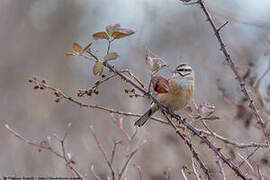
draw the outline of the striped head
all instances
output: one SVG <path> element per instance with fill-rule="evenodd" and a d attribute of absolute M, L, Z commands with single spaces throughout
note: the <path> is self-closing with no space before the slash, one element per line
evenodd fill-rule
<path fill-rule="evenodd" d="M 179 76 L 180 78 L 194 80 L 194 73 L 190 65 L 186 64 L 182 64 L 178 65 L 174 73 L 174 76 Z"/>
<path fill-rule="evenodd" d="M 193 70 L 190 65 L 186 64 L 181 64 L 179 65 L 178 65 L 175 71 L 174 71 L 172 79 L 181 87 L 185 89 L 192 89 L 190 88 L 194 87 L 194 80 L 195 78 Z"/>

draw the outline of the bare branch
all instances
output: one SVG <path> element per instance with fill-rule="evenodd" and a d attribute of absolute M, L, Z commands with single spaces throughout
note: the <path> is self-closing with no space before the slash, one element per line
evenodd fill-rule
<path fill-rule="evenodd" d="M 8 124 L 5 125 L 5 126 L 9 131 L 11 133 L 21 140 L 22 141 L 28 144 L 38 148 L 41 149 L 47 150 L 51 152 L 57 156 L 65 161 L 67 165 L 70 169 L 73 175 L 73 176 L 77 177 L 76 176 L 80 178 L 80 179 L 84 179 L 82 175 L 70 164 L 72 164 L 71 160 L 66 157 L 66 155 L 64 145 L 65 135 L 64 138 L 60 141 L 63 155 L 57 152 L 49 145 L 48 146 L 43 144 L 44 143 L 36 143 L 26 138 L 11 128 L 10 128 Z"/>
<path fill-rule="evenodd" d="M 142 180 L 142 172 L 141 167 L 137 165 L 134 163 L 134 167 L 137 169 L 139 177 L 139 180 Z"/>
<path fill-rule="evenodd" d="M 168 121 L 175 130 L 178 136 L 182 137 L 181 138 L 189 148 L 192 153 L 193 156 L 197 161 L 200 165 L 201 169 L 203 170 L 206 175 L 208 179 L 209 180 L 213 179 L 210 176 L 209 171 L 205 165 L 199 157 L 198 154 L 193 147 L 191 142 L 180 133 L 180 131 L 172 121 L 172 120 L 168 118 L 167 114 L 163 111 L 162 112 Z"/>
<path fill-rule="evenodd" d="M 192 163 L 193 171 L 195 175 L 197 180 L 200 180 L 200 176 L 197 171 L 196 168 L 195 161 L 194 163 L 194 159 L 192 156 Z"/>
<path fill-rule="evenodd" d="M 184 169 L 183 167 L 181 170 L 181 172 L 185 180 L 188 180 L 185 174 Z"/>
<path fill-rule="evenodd" d="M 95 168 L 93 164 L 91 167 L 91 171 L 96 179 L 97 180 L 102 180 L 97 174 L 95 171 Z"/>
<path fill-rule="evenodd" d="M 116 179 L 115 178 L 115 173 L 112 167 L 111 161 L 109 159 L 107 154 L 104 149 L 104 148 L 101 143 L 99 139 L 97 137 L 95 132 L 93 128 L 93 126 L 91 126 L 89 127 L 91 134 L 92 134 L 99 149 L 101 151 L 106 162 L 111 171 L 112 180 Z"/>
<path fill-rule="evenodd" d="M 249 101 L 249 106 L 254 114 L 257 120 L 257 123 L 261 126 L 268 141 L 270 141 L 270 134 L 267 132 L 265 122 L 260 115 L 258 110 L 254 103 L 254 101 L 249 94 L 247 88 L 245 81 L 242 79 L 240 74 L 230 55 L 227 50 L 219 32 L 214 23 L 211 17 L 202 0 L 198 0 L 198 4 L 199 4 L 204 13 L 207 18 L 207 20 L 210 24 L 220 45 L 220 49 L 224 55 L 226 60 L 233 72 L 240 85 L 241 89 L 241 90 L 246 97 Z"/>
<path fill-rule="evenodd" d="M 225 175 L 224 170 L 220 161 L 218 157 L 216 157 L 216 163 L 219 169 L 219 173 L 220 173 L 221 180 L 226 180 L 226 176 Z"/>

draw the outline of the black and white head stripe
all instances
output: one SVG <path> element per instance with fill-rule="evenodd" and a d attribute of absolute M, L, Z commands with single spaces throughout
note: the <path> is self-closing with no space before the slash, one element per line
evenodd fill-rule
<path fill-rule="evenodd" d="M 184 77 L 185 76 L 191 74 L 192 70 L 192 68 L 187 64 L 182 64 L 178 66 L 177 65 L 176 71 L 177 73 Z"/>

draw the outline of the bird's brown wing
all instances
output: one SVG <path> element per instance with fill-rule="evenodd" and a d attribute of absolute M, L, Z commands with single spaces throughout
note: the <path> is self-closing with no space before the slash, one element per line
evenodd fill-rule
<path fill-rule="evenodd" d="M 152 77 L 151 81 L 153 89 L 159 94 L 164 93 L 168 93 L 169 89 L 169 84 L 168 80 L 160 75 L 156 75 Z"/>

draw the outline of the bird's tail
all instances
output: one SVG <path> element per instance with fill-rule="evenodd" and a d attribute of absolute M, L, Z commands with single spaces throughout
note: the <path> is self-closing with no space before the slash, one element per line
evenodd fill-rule
<path fill-rule="evenodd" d="M 152 108 L 149 109 L 149 110 L 136 121 L 134 125 L 140 127 L 144 125 L 151 116 L 153 113 Z"/>

